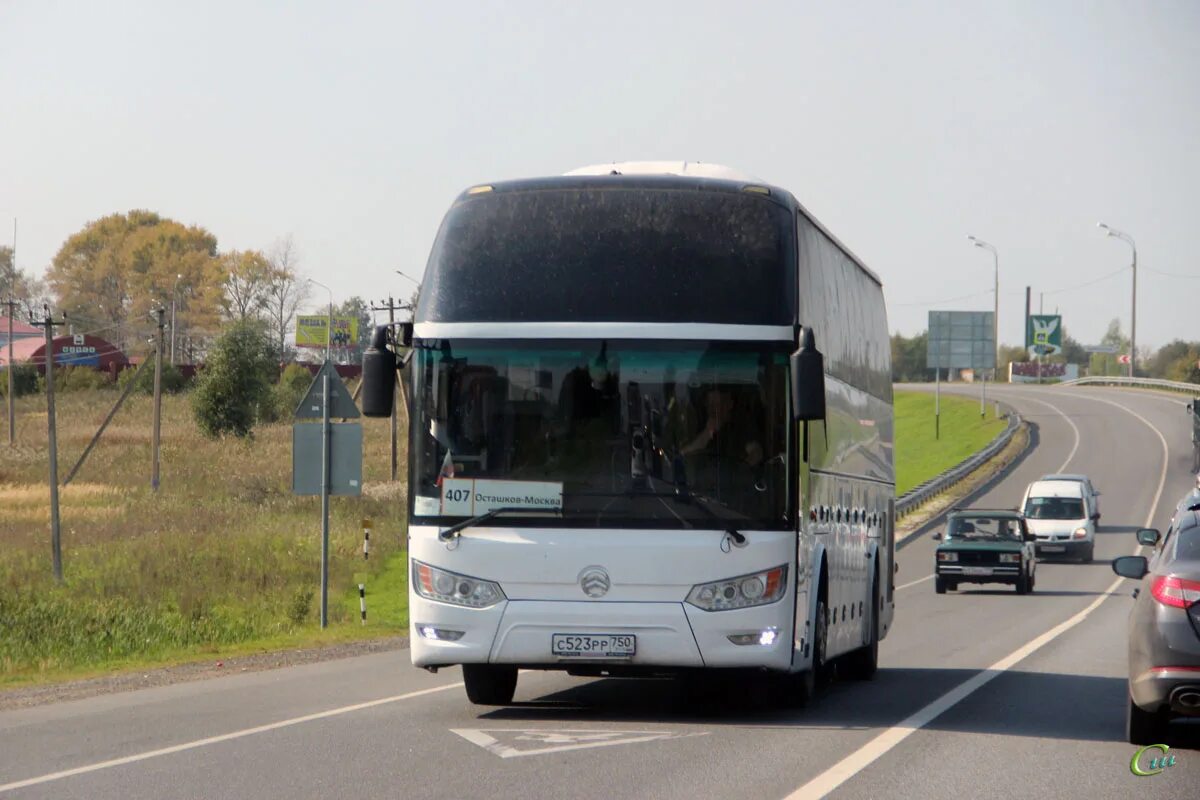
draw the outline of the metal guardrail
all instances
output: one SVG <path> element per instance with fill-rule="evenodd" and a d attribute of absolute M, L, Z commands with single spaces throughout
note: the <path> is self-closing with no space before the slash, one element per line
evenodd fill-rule
<path fill-rule="evenodd" d="M 926 481 L 897 498 L 895 509 L 897 518 L 903 517 L 935 496 L 940 494 L 959 482 L 1006 447 L 1018 429 L 1021 422 L 1020 414 L 1009 408 L 1007 428 L 986 447 L 953 467 Z"/>
<path fill-rule="evenodd" d="M 1162 380 L 1161 379 L 1095 376 L 1059 382 L 1056 386 L 1086 386 L 1090 385 L 1113 386 L 1125 386 L 1137 388 L 1147 388 L 1181 392 L 1200 396 L 1200 384 Z"/>

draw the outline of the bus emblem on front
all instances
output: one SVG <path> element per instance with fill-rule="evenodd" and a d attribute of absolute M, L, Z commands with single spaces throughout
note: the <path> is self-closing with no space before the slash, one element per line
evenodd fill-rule
<path fill-rule="evenodd" d="M 605 596 L 611 586 L 609 574 L 602 566 L 588 566 L 581 572 L 578 579 L 582 590 L 587 597 L 598 598 Z"/>

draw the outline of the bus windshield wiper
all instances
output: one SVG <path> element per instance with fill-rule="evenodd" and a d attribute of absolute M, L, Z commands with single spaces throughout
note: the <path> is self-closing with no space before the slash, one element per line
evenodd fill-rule
<path fill-rule="evenodd" d="M 711 519 L 719 523 L 726 533 L 737 545 L 741 545 L 745 544 L 747 540 L 744 534 L 743 534 L 708 507 L 707 500 L 704 496 L 693 493 L 688 493 L 688 499 L 696 502 L 690 503 L 698 508 Z"/>

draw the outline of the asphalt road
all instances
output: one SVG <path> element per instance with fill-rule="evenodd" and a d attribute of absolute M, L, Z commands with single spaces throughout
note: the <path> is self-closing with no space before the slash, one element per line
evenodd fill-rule
<path fill-rule="evenodd" d="M 809 710 L 755 709 L 746 698 L 698 704 L 672 682 L 577 679 L 554 673 L 522 673 L 514 707 L 489 710 L 467 704 L 457 669 L 430 675 L 410 667 L 403 651 L 111 695 L 0 714 L 0 797 L 108 798 L 235 797 L 565 798 L 830 797 L 840 798 L 1195 797 L 1200 793 L 1200 727 L 1182 726 L 1169 739 L 1177 764 L 1150 778 L 1129 772 L 1135 748 L 1124 742 L 1126 620 L 1132 585 L 1113 576 L 1108 559 L 1136 551 L 1133 530 L 1149 523 L 1164 529 L 1174 503 L 1191 486 L 1189 429 L 1181 399 L 1109 389 L 1003 387 L 995 392 L 1035 425 L 1035 446 L 1008 474 L 985 489 L 972 505 L 1015 507 L 1027 482 L 1049 471 L 1087 472 L 1103 494 L 1095 564 L 1040 563 L 1036 593 L 1024 597 L 996 586 L 935 596 L 930 576 L 933 543 L 922 534 L 900 550 L 896 625 L 881 647 L 881 670 L 870 684 L 835 683 Z"/>

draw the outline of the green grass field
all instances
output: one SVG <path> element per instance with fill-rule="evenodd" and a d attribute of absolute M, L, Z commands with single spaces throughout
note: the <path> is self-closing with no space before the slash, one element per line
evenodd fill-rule
<path fill-rule="evenodd" d="M 403 560 L 403 485 L 389 483 L 388 420 L 364 420 L 364 496 L 331 499 L 330 628 L 322 633 L 317 625 L 320 540 L 319 498 L 291 494 L 291 423 L 261 426 L 251 441 L 205 439 L 196 431 L 186 396 L 164 397 L 161 486 L 157 493 L 150 491 L 151 398 L 135 395 L 126 403 L 75 480 L 60 493 L 64 583 L 56 586 L 51 571 L 45 398 L 34 396 L 18 400 L 18 447 L 0 444 L 0 684 L 61 678 L 114 668 L 195 659 L 265 648 L 404 632 L 407 628 Z M 59 394 L 59 476 L 66 475 L 118 395 L 113 389 Z M 371 559 L 365 563 L 361 553 L 363 517 L 373 520 Z M 369 625 L 359 625 L 357 583 L 367 584 Z"/>
<path fill-rule="evenodd" d="M 990 403 L 985 418 L 981 419 L 979 400 L 941 394 L 940 437 L 935 439 L 934 393 L 916 392 L 896 392 L 894 396 L 896 492 L 900 495 L 980 450 L 1004 430 L 1007 421 L 994 418 L 994 411 Z"/>
<path fill-rule="evenodd" d="M 205 439 L 196 430 L 185 395 L 164 397 L 162 484 L 157 494 L 149 488 L 151 420 L 150 398 L 134 394 L 116 418 L 74 482 L 60 493 L 65 582 L 56 585 L 51 571 L 45 406 L 41 396 L 18 400 L 18 447 L 0 446 L 0 686 L 61 679 L 109 671 L 406 632 L 408 623 L 403 484 L 388 482 L 388 421 L 364 419 L 364 491 L 362 496 L 332 498 L 330 629 L 320 632 L 317 622 L 319 563 L 319 499 L 291 494 L 291 424 L 261 425 L 251 441 Z M 1003 420 L 980 421 L 977 400 L 942 396 L 942 440 L 933 441 L 932 394 L 896 393 L 896 443 L 899 493 L 979 450 L 1004 427 Z M 60 477 L 67 473 L 117 396 L 111 389 L 61 393 L 58 404 Z M 361 558 L 362 518 L 373 519 L 371 560 Z M 368 625 L 360 625 L 357 586 L 367 586 Z"/>

